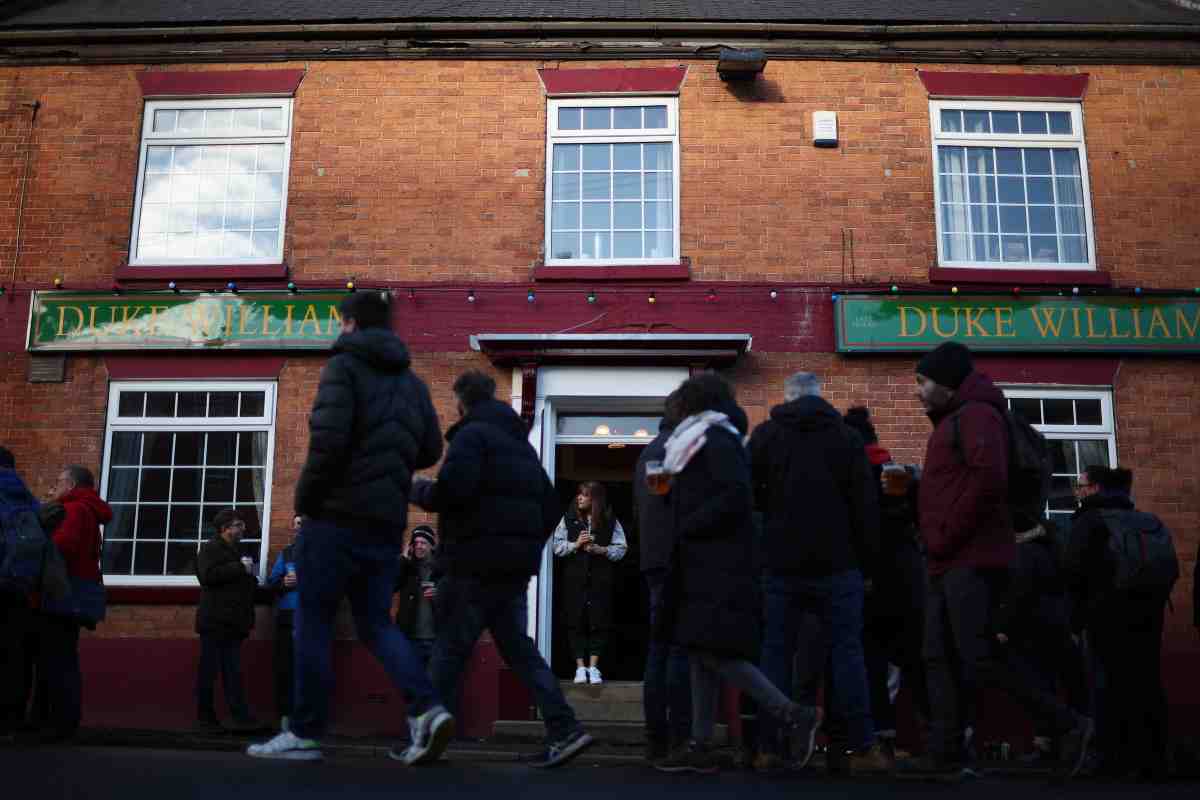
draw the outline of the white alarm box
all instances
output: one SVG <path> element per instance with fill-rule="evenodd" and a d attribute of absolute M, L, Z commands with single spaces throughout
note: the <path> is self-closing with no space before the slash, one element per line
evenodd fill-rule
<path fill-rule="evenodd" d="M 837 117 L 836 112 L 826 111 L 815 111 L 812 116 L 813 144 L 819 147 L 834 147 L 838 146 Z"/>

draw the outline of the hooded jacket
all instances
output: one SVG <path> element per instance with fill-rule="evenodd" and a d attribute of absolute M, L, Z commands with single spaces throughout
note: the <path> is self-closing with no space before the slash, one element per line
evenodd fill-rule
<path fill-rule="evenodd" d="M 414 486 L 413 501 L 422 508 L 440 513 L 439 566 L 449 573 L 510 580 L 525 578 L 538 572 L 542 550 L 559 517 L 558 499 L 536 452 L 528 441 L 526 425 L 511 407 L 493 398 L 477 403 L 470 412 L 446 432 L 449 449 L 435 482 L 420 481 Z"/>
<path fill-rule="evenodd" d="M 808 396 L 772 408 L 770 419 L 757 427 L 751 437 L 750 448 L 756 506 L 765 513 L 763 551 L 765 563 L 772 572 L 822 578 L 857 568 L 870 576 L 875 570 L 879 547 L 879 517 L 878 490 L 860 435 L 842 421 L 841 415 L 823 398 Z"/>
<path fill-rule="evenodd" d="M 1130 497 L 1126 494 L 1101 492 L 1084 498 L 1071 518 L 1070 532 L 1063 560 L 1063 565 L 1073 596 L 1073 629 L 1080 630 L 1104 619 L 1106 606 L 1113 602 L 1119 602 L 1114 585 L 1115 565 L 1108 555 L 1108 543 L 1112 533 L 1100 512 L 1104 510 L 1134 510 L 1135 506 Z"/>
<path fill-rule="evenodd" d="M 100 498 L 94 488 L 77 486 L 58 499 L 65 511 L 65 517 L 51 536 L 63 557 L 69 577 L 99 582 L 101 578 L 100 564 L 102 543 L 100 526 L 111 521 L 113 516 L 110 506 Z"/>
<path fill-rule="evenodd" d="M 410 369 L 410 358 L 404 343 L 388 328 L 367 328 L 340 336 L 333 346 L 334 355 L 324 367 L 309 421 L 310 435 L 308 455 L 296 487 L 295 509 L 298 514 L 330 521 L 346 520 L 385 525 L 398 533 L 406 527 L 408 498 L 413 472 L 435 465 L 442 453 L 439 422 L 426 386 Z"/>
<path fill-rule="evenodd" d="M 919 498 L 920 529 L 926 545 L 929 572 L 936 577 L 957 566 L 981 569 L 1011 567 L 1016 555 L 1014 533 L 1008 503 L 1008 431 L 1004 415 L 1007 406 L 1003 395 L 986 375 L 973 371 L 964 381 L 947 408 L 930 414 L 934 427 L 928 441 Z M 958 417 L 958 434 L 956 443 L 954 418 Z"/>
<path fill-rule="evenodd" d="M 658 495 L 651 493 L 645 483 L 647 461 L 662 460 L 665 455 L 665 443 L 675 428 L 663 424 L 660 428 L 658 435 L 645 447 L 636 464 L 633 486 L 634 504 L 637 517 L 637 529 L 640 540 L 640 568 L 642 572 L 666 570 L 671 564 L 674 542 L 673 517 L 669 495 Z"/>

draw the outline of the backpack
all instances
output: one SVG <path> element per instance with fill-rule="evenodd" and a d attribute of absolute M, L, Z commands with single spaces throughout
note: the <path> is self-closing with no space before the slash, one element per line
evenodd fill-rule
<path fill-rule="evenodd" d="M 1114 566 L 1113 587 L 1117 592 L 1151 592 L 1169 594 L 1180 574 L 1179 562 L 1170 530 L 1154 514 L 1124 509 L 1100 509 L 1099 513 L 1109 533 L 1106 551 L 1109 561 Z"/>
<path fill-rule="evenodd" d="M 1015 530 L 1019 532 L 1034 528 L 1045 516 L 1045 510 L 1050 491 L 1054 460 L 1046 437 L 1019 414 L 1007 409 L 1003 414 L 1008 436 L 1008 495 L 1007 502 Z M 961 453 L 959 409 L 952 417 L 954 447 Z"/>

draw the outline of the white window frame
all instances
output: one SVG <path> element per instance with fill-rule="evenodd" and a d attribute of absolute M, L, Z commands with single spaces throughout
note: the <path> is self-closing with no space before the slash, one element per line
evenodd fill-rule
<path fill-rule="evenodd" d="M 188 266 L 277 264 L 282 262 L 288 195 L 291 156 L 293 99 L 266 96 L 241 98 L 154 100 L 145 102 L 139 157 L 132 229 L 129 246 L 130 264 L 134 266 Z M 269 257 L 221 258 L 201 257 L 175 259 L 164 257 L 143 258 L 139 253 L 139 236 L 144 182 L 148 149 L 152 145 L 210 145 L 214 144 L 282 144 L 284 148 L 282 179 L 282 191 L 276 253 Z M 159 133 L 152 131 L 156 112 L 162 110 L 205 110 L 209 109 L 270 108 L 281 108 L 283 123 L 283 132 L 257 136 L 214 135 L 182 136 L 176 132 Z"/>
<path fill-rule="evenodd" d="M 572 98 L 550 98 L 547 102 L 547 130 L 545 168 L 544 237 L 545 265 L 550 266 L 677 265 L 682 263 L 680 248 L 680 188 L 681 182 L 680 143 L 678 129 L 678 98 L 673 96 L 640 95 L 636 96 Z M 552 257 L 553 165 L 553 144 L 636 143 L 671 143 L 672 149 L 673 257 L 668 259 L 656 258 L 556 259 Z M 641 129 L 633 130 L 615 129 L 606 131 L 578 130 L 559 131 L 558 126 L 559 107 L 623 107 L 665 105 L 667 109 L 667 127 L 659 129 Z"/>
<path fill-rule="evenodd" d="M 1116 428 L 1114 415 L 1113 394 L 1112 389 L 1077 389 L 1060 387 L 1046 388 L 1025 385 L 1000 387 L 1006 399 L 1037 399 L 1041 400 L 1070 399 L 1099 400 L 1101 408 L 1101 425 L 1056 425 L 1034 424 L 1033 427 L 1043 433 L 1048 440 L 1097 441 L 1106 441 L 1110 466 L 1117 466 Z M 1079 463 L 1080 470 L 1089 465 Z M 1058 511 L 1054 514 L 1061 517 L 1064 512 Z"/>
<path fill-rule="evenodd" d="M 929 102 L 937 259 L 940 267 L 1006 270 L 1048 270 L 1093 271 L 1097 268 L 1096 245 L 1082 107 L 1080 102 L 1055 102 L 954 100 L 940 99 Z M 938 152 L 939 145 L 956 146 L 981 146 L 1023 148 L 1042 146 L 1063 148 L 1067 146 L 1075 148 L 1079 155 L 1088 257 L 1087 264 L 1037 261 L 1008 262 L 1004 261 L 951 261 L 946 258 L 943 246 L 941 195 Z M 1071 113 L 1073 134 L 1010 134 L 947 132 L 941 131 L 941 113 L 943 109 L 999 111 L 1054 111 Z"/>
<path fill-rule="evenodd" d="M 264 484 L 261 540 L 258 560 L 260 580 L 267 575 L 270 538 L 269 526 L 273 480 L 277 383 L 272 381 L 112 381 L 109 388 L 100 492 L 102 497 L 107 498 L 111 459 L 113 432 L 144 432 L 148 430 L 195 431 L 267 431 L 267 448 L 263 479 Z M 264 391 L 264 407 L 262 416 L 205 418 L 203 422 L 178 422 L 173 418 L 151 417 L 118 417 L 120 392 L 151 392 L 155 391 L 192 392 L 231 392 Z M 106 574 L 104 578 L 106 585 L 143 586 L 199 586 L 196 576 Z"/>

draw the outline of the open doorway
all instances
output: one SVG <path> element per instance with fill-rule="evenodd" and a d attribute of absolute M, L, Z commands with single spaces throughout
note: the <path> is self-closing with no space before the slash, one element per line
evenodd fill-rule
<path fill-rule="evenodd" d="M 607 646 L 601 655 L 600 666 L 606 681 L 641 681 L 648 644 L 647 600 L 640 570 L 640 534 L 634 509 L 632 484 L 636 463 L 644 445 L 611 443 L 605 444 L 561 444 L 557 446 L 555 482 L 564 511 L 573 501 L 579 484 L 585 481 L 598 481 L 604 484 L 615 519 L 619 521 L 626 535 L 628 550 L 624 558 L 616 563 L 613 587 L 612 625 Z M 574 675 L 575 663 L 567 632 L 567 591 L 563 559 L 555 559 L 552 649 L 552 666 L 556 675 L 566 678 Z"/>

